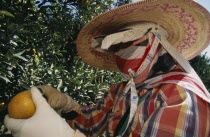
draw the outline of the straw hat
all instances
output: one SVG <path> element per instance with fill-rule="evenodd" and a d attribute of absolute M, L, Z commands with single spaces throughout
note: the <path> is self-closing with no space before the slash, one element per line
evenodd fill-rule
<path fill-rule="evenodd" d="M 156 23 L 160 25 L 167 30 L 169 35 L 168 42 L 172 45 L 183 55 L 185 59 L 189 60 L 196 56 L 201 52 L 209 45 L 210 41 L 210 13 L 203 7 L 197 3 L 191 0 L 145 0 L 132 3 L 110 10 L 96 17 L 85 26 L 80 32 L 78 36 L 77 43 L 77 48 L 78 52 L 84 61 L 88 64 L 97 68 L 113 71 L 118 71 L 113 54 L 108 52 L 103 53 L 95 50 L 91 46 L 91 42 L 93 38 L 102 35 L 106 35 L 114 32 L 120 28 L 120 27 L 133 22 L 144 21 L 150 21 Z"/>

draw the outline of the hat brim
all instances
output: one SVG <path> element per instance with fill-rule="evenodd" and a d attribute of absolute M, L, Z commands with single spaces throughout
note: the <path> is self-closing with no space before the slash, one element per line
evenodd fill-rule
<path fill-rule="evenodd" d="M 96 17 L 85 26 L 80 32 L 77 39 L 77 50 L 83 61 L 90 65 L 94 67 L 112 71 L 118 71 L 113 54 L 108 52 L 104 53 L 94 50 L 91 46 L 91 40 L 95 37 L 102 35 L 106 35 L 111 33 L 119 29 L 120 27 L 130 23 L 142 21 L 150 21 L 156 23 L 160 25 L 167 30 L 169 36 L 168 41 L 183 55 L 185 59 L 189 60 L 196 56 L 200 53 L 209 45 L 210 41 L 210 13 L 203 7 L 197 3 L 191 0 L 147 0 L 145 1 L 140 1 L 122 6 L 108 11 Z"/>

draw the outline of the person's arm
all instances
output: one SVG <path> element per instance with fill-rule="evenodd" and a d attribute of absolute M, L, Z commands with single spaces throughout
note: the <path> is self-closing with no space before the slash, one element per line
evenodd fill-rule
<path fill-rule="evenodd" d="M 107 125 L 108 119 L 112 111 L 114 97 L 116 93 L 115 94 L 115 89 L 121 85 L 119 84 L 115 84 L 117 85 L 112 86 L 109 91 L 105 92 L 103 98 L 100 99 L 97 104 L 93 105 L 85 106 L 81 106 L 73 101 L 72 100 L 72 98 L 70 98 L 71 101 L 70 102 L 73 102 L 74 107 L 71 107 L 71 103 L 68 105 L 64 105 L 65 111 L 62 112 L 62 116 L 67 119 L 69 123 L 72 128 L 80 130 L 80 132 L 81 132 L 88 136 L 92 136 L 91 137 L 100 135 L 105 129 Z M 46 88 L 45 90 L 43 87 L 41 87 L 44 93 L 46 92 Z M 50 104 L 54 104 L 55 103 L 50 103 L 48 99 L 48 103 Z M 53 100 L 54 97 L 50 97 L 53 98 L 50 100 Z M 57 102 L 60 102 L 58 99 Z M 55 105 L 58 106 L 60 105 Z M 78 109 L 73 109 L 76 108 Z"/>
<path fill-rule="evenodd" d="M 111 93 L 109 91 L 105 93 L 103 98 L 99 100 L 97 104 L 93 105 L 85 106 L 81 106 L 81 111 L 75 119 L 71 120 L 69 120 L 69 123 L 73 129 L 78 129 L 83 133 L 87 135 L 92 137 L 100 135 L 105 129 L 106 128 L 109 116 L 112 112 L 113 102 L 113 97 Z"/>
<path fill-rule="evenodd" d="M 73 129 L 74 128 L 79 129 L 80 131 L 86 135 L 91 137 L 95 137 L 99 135 L 105 131 L 108 125 L 109 119 L 112 114 L 113 105 L 114 103 L 114 99 L 118 93 L 119 90 L 118 90 L 122 85 L 122 83 L 120 83 L 112 86 L 111 86 L 109 91 L 104 93 L 104 94 L 103 98 L 100 99 L 97 104 L 93 105 L 85 106 L 81 106 L 81 113 L 73 120 L 69 120 L 69 123 Z"/>

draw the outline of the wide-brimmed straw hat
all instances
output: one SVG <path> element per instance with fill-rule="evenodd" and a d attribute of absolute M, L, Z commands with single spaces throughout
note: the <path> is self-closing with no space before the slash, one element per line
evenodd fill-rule
<path fill-rule="evenodd" d="M 132 3 L 110 10 L 96 17 L 85 26 L 80 32 L 78 36 L 77 43 L 77 49 L 79 54 L 86 63 L 94 67 L 114 71 L 118 71 L 113 54 L 109 52 L 100 52 L 96 50 L 91 47 L 91 43 L 92 39 L 100 35 L 107 35 L 114 32 L 120 28 L 120 27 L 130 23 L 142 21 L 147 21 L 156 23 L 163 27 L 167 31 L 169 35 L 168 41 L 172 45 L 181 53 L 186 60 L 191 59 L 196 56 L 200 53 L 209 45 L 210 41 L 210 13 L 203 7 L 197 3 L 192 0 L 145 0 Z"/>

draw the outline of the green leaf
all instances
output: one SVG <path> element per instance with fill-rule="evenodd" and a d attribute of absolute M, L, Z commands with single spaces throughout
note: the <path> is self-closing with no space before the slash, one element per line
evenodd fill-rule
<path fill-rule="evenodd" d="M 33 33 L 27 30 L 18 30 L 17 33 L 22 34 L 30 34 Z"/>
<path fill-rule="evenodd" d="M 7 84 L 8 82 L 11 83 L 11 81 L 6 77 L 0 76 L 0 78 L 6 81 Z"/>
<path fill-rule="evenodd" d="M 14 56 L 25 61 L 28 61 L 25 57 L 19 56 Z"/>
<path fill-rule="evenodd" d="M 14 15 L 7 11 L 0 11 L 0 15 L 4 15 L 12 17 L 14 17 Z"/>
<path fill-rule="evenodd" d="M 58 89 L 61 90 L 59 89 L 63 86 L 63 82 L 61 78 L 59 81 L 58 87 L 57 85 L 57 89 Z"/>
<path fill-rule="evenodd" d="M 19 45 L 14 41 L 12 40 L 11 39 L 10 44 L 17 46 Z"/>
<path fill-rule="evenodd" d="M 10 51 L 9 51 L 4 55 L 8 58 L 12 58 L 13 57 L 13 53 Z"/>
<path fill-rule="evenodd" d="M 21 56 L 25 51 L 25 50 L 18 53 L 14 54 L 13 55 L 13 56 L 23 60 L 26 61 L 28 61 L 25 57 Z"/>
<path fill-rule="evenodd" d="M 26 51 L 24 50 L 18 53 L 12 55 L 14 56 L 20 56 L 21 55 Z"/>
<path fill-rule="evenodd" d="M 8 26 L 8 30 L 12 31 L 16 29 L 17 25 L 18 24 L 12 23 L 11 22 Z"/>

